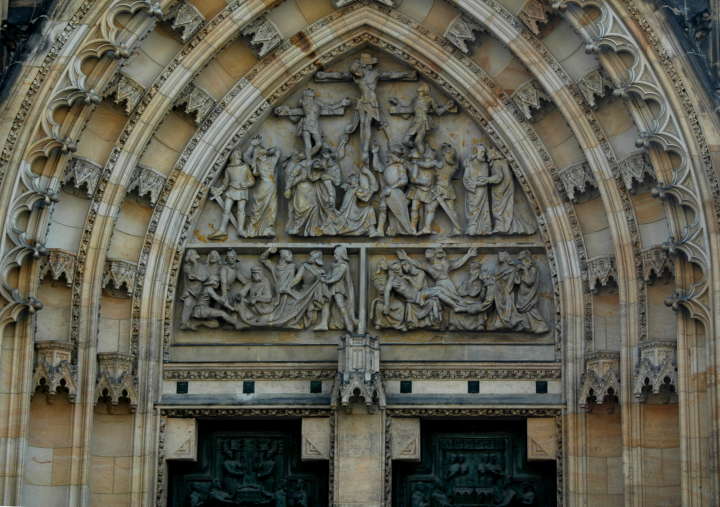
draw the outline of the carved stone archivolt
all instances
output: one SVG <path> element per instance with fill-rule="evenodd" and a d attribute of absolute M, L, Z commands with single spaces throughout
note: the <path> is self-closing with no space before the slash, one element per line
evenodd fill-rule
<path fill-rule="evenodd" d="M 611 404 L 616 403 L 620 394 L 620 354 L 616 352 L 603 352 L 591 353 L 586 359 L 585 370 L 581 378 L 579 398 L 580 407 L 590 411 L 594 405 Z"/>
<path fill-rule="evenodd" d="M 642 342 L 639 347 L 640 357 L 639 362 L 635 370 L 635 375 L 633 391 L 635 396 L 638 400 L 645 401 L 652 395 L 664 395 L 668 401 L 677 400 L 676 392 L 678 379 L 677 366 L 677 346 L 675 342 L 662 341 Z"/>

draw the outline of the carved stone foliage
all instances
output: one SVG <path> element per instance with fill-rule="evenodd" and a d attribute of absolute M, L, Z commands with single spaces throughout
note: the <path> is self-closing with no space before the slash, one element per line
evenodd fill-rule
<path fill-rule="evenodd" d="M 166 180 L 165 176 L 151 168 L 139 165 L 136 169 L 127 188 L 127 193 L 134 192 L 141 198 L 146 196 L 153 207 L 156 204 Z"/>
<path fill-rule="evenodd" d="M 113 405 L 117 405 L 122 401 L 127 400 L 132 408 L 137 405 L 137 394 L 134 376 L 132 373 L 132 358 L 129 354 L 115 353 L 98 353 L 98 366 L 96 386 L 96 392 L 99 400 L 108 402 Z"/>
<path fill-rule="evenodd" d="M 345 246 L 334 248 L 332 261 L 327 262 L 321 249 L 313 250 L 297 259 L 291 249 L 269 248 L 258 257 L 238 256 L 236 250 L 227 250 L 224 260 L 216 249 L 201 257 L 196 250 L 191 249 L 186 252 L 183 270 L 182 307 L 180 319 L 180 328 L 193 331 L 199 327 L 263 328 L 312 329 L 316 331 L 339 329 L 354 332 L 357 326 L 355 287 L 357 283 L 351 267 L 351 259 Z"/>
<path fill-rule="evenodd" d="M 196 124 L 201 124 L 204 119 L 215 105 L 215 101 L 209 93 L 200 87 L 193 83 L 189 83 L 185 89 L 178 98 L 175 103 L 176 107 L 180 107 L 184 112 L 193 117 Z"/>
<path fill-rule="evenodd" d="M 92 198 L 101 175 L 103 167 L 87 159 L 80 157 L 73 157 L 68 163 L 64 176 L 63 183 L 66 185 L 73 185 L 78 191 L 84 188 L 88 198 Z"/>
<path fill-rule="evenodd" d="M 183 42 L 187 42 L 203 24 L 205 20 L 203 16 L 194 5 L 184 0 L 180 0 L 171 10 L 167 18 L 172 21 L 171 28 L 179 33 Z"/>
<path fill-rule="evenodd" d="M 376 265 L 372 278 L 378 296 L 370 304 L 370 316 L 375 328 L 407 331 L 417 329 L 442 329 L 480 331 L 512 331 L 544 334 L 550 330 L 539 308 L 540 271 L 530 251 L 523 251 L 515 257 L 506 252 L 500 252 L 497 257 L 471 261 L 477 257 L 477 251 L 471 247 L 464 255 L 451 256 L 442 248 L 430 248 L 425 251 L 423 259 L 418 259 L 399 249 L 394 260 L 381 259 Z"/>
<path fill-rule="evenodd" d="M 649 283 L 656 279 L 661 278 L 665 273 L 673 277 L 674 269 L 674 263 L 667 249 L 663 246 L 655 246 L 641 251 L 641 255 L 643 267 L 643 277 L 644 281 Z"/>
<path fill-rule="evenodd" d="M 585 371 L 582 375 L 579 398 L 580 408 L 591 410 L 594 405 L 611 404 L 617 401 L 620 391 L 620 354 L 616 352 L 596 352 L 589 355 L 586 361 Z"/>
<path fill-rule="evenodd" d="M 541 86 L 536 80 L 530 80 L 516 89 L 511 96 L 513 100 L 526 120 L 532 120 L 534 113 L 542 108 L 543 102 L 551 102 L 550 98 L 541 87 Z"/>
<path fill-rule="evenodd" d="M 115 295 L 119 296 L 130 297 L 133 293 L 135 285 L 135 279 L 137 268 L 136 264 L 127 261 L 116 259 L 107 259 L 105 265 L 103 276 L 103 287 L 110 290 L 114 291 Z"/>
<path fill-rule="evenodd" d="M 676 342 L 656 341 L 640 343 L 640 359 L 635 371 L 634 394 L 637 399 L 644 401 L 652 394 L 663 394 L 667 401 L 678 399 L 675 393 L 677 386 L 677 373 L 676 352 L 677 346 Z"/>
<path fill-rule="evenodd" d="M 111 83 L 107 93 L 106 94 L 114 97 L 113 100 L 118 105 L 124 105 L 125 112 L 129 114 L 133 111 L 140 101 L 145 91 L 144 87 L 129 77 L 122 73 L 118 73 L 116 77 Z"/>
<path fill-rule="evenodd" d="M 597 105 L 596 99 L 605 97 L 608 89 L 612 87 L 612 82 L 604 75 L 603 71 L 599 69 L 595 69 L 587 74 L 581 79 L 578 82 L 578 86 L 588 104 L 595 109 Z"/>
<path fill-rule="evenodd" d="M 469 55 L 470 51 L 467 44 L 475 42 L 476 37 L 474 32 L 485 32 L 484 28 L 473 21 L 462 15 L 458 15 L 448 26 L 444 34 L 444 35 L 450 42 L 464 53 Z"/>
<path fill-rule="evenodd" d="M 64 276 L 67 286 L 71 286 L 73 279 L 75 267 L 76 254 L 60 249 L 49 249 L 47 257 L 44 258 L 41 265 L 40 278 L 45 279 L 49 274 L 55 282 Z"/>
<path fill-rule="evenodd" d="M 634 183 L 640 184 L 649 179 L 655 181 L 655 172 L 645 152 L 637 152 L 626 158 L 618 164 L 618 170 L 625 186 L 628 191 L 632 191 Z"/>
<path fill-rule="evenodd" d="M 587 274 L 590 291 L 594 293 L 598 292 L 600 287 L 607 287 L 611 280 L 617 282 L 617 271 L 615 259 L 613 256 L 601 256 L 587 260 Z"/>
<path fill-rule="evenodd" d="M 72 402 L 77 393 L 77 386 L 75 370 L 71 363 L 73 346 L 71 343 L 58 341 L 44 341 L 35 344 L 35 366 L 33 376 L 33 384 L 36 391 L 52 395 L 62 393 L 66 393 Z"/>
<path fill-rule="evenodd" d="M 371 412 L 376 408 L 384 409 L 386 405 L 384 388 L 379 370 L 380 366 L 380 346 L 376 337 L 365 334 L 361 335 L 343 335 L 338 346 L 338 371 L 331 397 L 331 405 L 334 409 L 338 404 L 348 409 L 352 402 L 364 403 Z"/>
<path fill-rule="evenodd" d="M 584 161 L 583 162 L 571 165 L 558 171 L 558 174 L 562 183 L 564 192 L 570 201 L 575 201 L 578 194 L 582 194 L 588 191 L 592 188 L 597 188 L 597 184 L 592 173 L 592 171 L 588 163 Z"/>
<path fill-rule="evenodd" d="M 252 45 L 258 47 L 258 57 L 262 58 L 275 48 L 282 41 L 282 37 L 279 31 L 273 22 L 268 19 L 266 15 L 262 15 L 244 27 L 241 31 L 242 36 L 249 38 Z"/>

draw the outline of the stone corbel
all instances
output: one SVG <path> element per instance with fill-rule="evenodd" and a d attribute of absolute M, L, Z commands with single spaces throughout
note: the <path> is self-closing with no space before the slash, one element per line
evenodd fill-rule
<path fill-rule="evenodd" d="M 517 88 L 511 96 L 512 99 L 521 112 L 524 118 L 529 121 L 532 120 L 534 112 L 540 110 L 544 102 L 551 102 L 550 98 L 541 87 L 541 86 L 536 80 L 530 80 Z"/>
<path fill-rule="evenodd" d="M 338 346 L 338 371 L 332 391 L 331 406 L 336 409 L 338 404 L 349 410 L 352 402 L 364 403 L 371 413 L 377 408 L 384 409 L 386 405 L 384 389 L 379 369 L 380 359 L 380 348 L 377 338 L 366 334 L 364 335 L 343 335 Z"/>
<path fill-rule="evenodd" d="M 641 251 L 641 256 L 643 267 L 643 280 L 649 284 L 655 280 L 661 278 L 666 272 L 671 278 L 674 273 L 674 264 L 666 248 L 661 245 L 658 245 Z"/>
<path fill-rule="evenodd" d="M 195 6 L 185 1 L 179 1 L 170 11 L 167 20 L 172 20 L 171 28 L 179 34 L 183 42 L 187 42 L 197 31 L 205 21 L 205 18 Z"/>
<path fill-rule="evenodd" d="M 63 185 L 71 185 L 80 191 L 84 185 L 87 198 L 92 198 L 94 194 L 97 184 L 100 179 L 103 168 L 99 165 L 87 159 L 80 157 L 74 157 L 69 161 L 65 171 L 63 181 Z"/>
<path fill-rule="evenodd" d="M 135 385 L 135 380 L 132 374 L 132 358 L 130 355 L 121 353 L 98 353 L 97 357 L 98 361 L 98 370 L 96 384 L 96 395 L 99 400 L 111 402 L 112 405 L 118 405 L 121 400 L 127 399 L 133 410 L 137 405 L 137 393 Z"/>
<path fill-rule="evenodd" d="M 618 171 L 627 190 L 633 191 L 633 181 L 640 185 L 648 178 L 655 180 L 655 174 L 652 166 L 645 152 L 641 151 L 633 154 L 621 161 L 618 165 Z"/>
<path fill-rule="evenodd" d="M 196 124 L 199 125 L 214 107 L 216 102 L 208 92 L 191 82 L 188 84 L 175 103 L 175 107 L 180 107 L 185 113 L 193 117 Z"/>
<path fill-rule="evenodd" d="M 546 24 L 548 21 L 548 9 L 541 0 L 527 0 L 521 9 L 518 13 L 518 17 L 534 35 L 540 35 L 540 24 Z"/>
<path fill-rule="evenodd" d="M 667 401 L 678 401 L 675 393 L 677 384 L 677 373 L 676 352 L 677 346 L 675 342 L 662 341 L 644 342 L 639 347 L 640 359 L 635 371 L 634 394 L 637 399 L 644 402 L 653 394 L 663 394 L 667 396 Z"/>
<path fill-rule="evenodd" d="M 36 342 L 35 347 L 36 352 L 33 384 L 36 392 L 43 392 L 50 396 L 66 392 L 70 401 L 74 401 L 77 394 L 76 374 L 72 363 L 73 344 L 65 341 L 50 341 Z"/>
<path fill-rule="evenodd" d="M 607 79 L 600 69 L 595 69 L 587 74 L 578 82 L 578 86 L 588 104 L 593 108 L 597 107 L 596 99 L 605 97 L 607 89 L 612 86 L 611 80 Z"/>
<path fill-rule="evenodd" d="M 132 296 L 134 289 L 136 272 L 137 268 L 136 264 L 122 260 L 107 259 L 105 265 L 103 277 L 103 288 L 113 290 L 125 296 L 130 297 Z M 123 285 L 126 288 L 123 290 Z"/>
<path fill-rule="evenodd" d="M 461 14 L 460 14 L 449 24 L 444 34 L 444 37 L 449 40 L 452 44 L 465 54 L 469 54 L 470 50 L 466 44 L 475 42 L 476 38 L 474 32 L 485 32 L 484 28 Z"/>
<path fill-rule="evenodd" d="M 617 270 L 614 256 L 600 256 L 587 260 L 587 274 L 590 291 L 593 293 L 597 293 L 600 287 L 607 287 L 611 280 L 617 281 Z"/>
<path fill-rule="evenodd" d="M 282 42 L 282 37 L 279 31 L 273 22 L 268 19 L 266 15 L 262 15 L 244 27 L 241 31 L 241 35 L 245 37 L 250 37 L 250 44 L 258 48 L 258 57 L 261 58 L 265 56 Z"/>
<path fill-rule="evenodd" d="M 47 257 L 43 259 L 40 272 L 40 279 L 44 280 L 49 273 L 53 280 L 57 281 L 64 276 L 67 285 L 69 288 L 72 284 L 74 272 L 76 256 L 75 254 L 61 249 L 49 249 Z"/>
<path fill-rule="evenodd" d="M 152 207 L 156 204 L 166 180 L 165 176 L 148 167 L 138 165 L 127 188 L 127 192 L 134 192 L 141 198 L 147 195 Z"/>
<path fill-rule="evenodd" d="M 610 405 L 616 401 L 620 391 L 620 376 L 619 372 L 620 360 L 620 352 L 608 352 L 604 351 L 590 354 L 586 360 L 585 371 L 582 376 L 579 399 L 580 408 L 590 411 L 594 405 L 606 404 Z"/>
<path fill-rule="evenodd" d="M 583 162 L 574 164 L 558 171 L 558 175 L 562 183 L 565 193 L 569 200 L 574 202 L 576 199 L 576 194 L 583 194 L 591 188 L 597 188 L 597 184 L 595 180 L 588 162 Z"/>

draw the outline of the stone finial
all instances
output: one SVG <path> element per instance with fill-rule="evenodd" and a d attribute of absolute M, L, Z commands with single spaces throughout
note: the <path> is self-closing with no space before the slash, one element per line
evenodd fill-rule
<path fill-rule="evenodd" d="M 59 280 L 61 276 L 64 276 L 68 287 L 72 285 L 76 258 L 75 254 L 61 249 L 49 249 L 47 257 L 43 259 L 40 272 L 40 279 L 43 280 L 49 273 L 53 280 Z"/>
<path fill-rule="evenodd" d="M 103 169 L 100 165 L 87 159 L 75 156 L 69 161 L 64 174 L 63 183 L 64 185 L 72 184 L 76 189 L 81 190 L 84 185 L 86 193 L 90 199 L 94 194 L 95 190 Z"/>
<path fill-rule="evenodd" d="M 677 399 L 673 394 L 676 390 L 677 382 L 676 343 L 667 341 L 654 341 L 640 344 L 640 359 L 635 371 L 634 387 L 633 391 L 637 400 L 646 401 L 650 394 L 667 394 L 670 399 Z"/>
<path fill-rule="evenodd" d="M 581 383 L 579 399 L 579 404 L 581 409 L 591 410 L 592 406 L 607 403 L 609 404 L 615 401 L 620 391 L 620 376 L 619 372 L 620 356 L 619 352 L 596 352 L 589 355 L 586 361 L 585 372 L 581 378 Z"/>
<path fill-rule="evenodd" d="M 139 198 L 149 194 L 149 200 L 152 206 L 156 204 L 166 180 L 165 176 L 148 167 L 138 165 L 127 188 L 127 193 L 135 191 Z"/>
<path fill-rule="evenodd" d="M 145 91 L 144 87 L 129 77 L 119 72 L 116 77 L 110 84 L 109 89 L 106 95 L 110 96 L 114 96 L 113 103 L 120 105 L 124 105 L 125 112 L 129 114 L 133 111 L 140 101 Z"/>
<path fill-rule="evenodd" d="M 332 393 L 331 404 L 334 409 L 339 403 L 348 409 L 352 401 L 364 402 L 370 412 L 377 407 L 384 409 L 386 404 L 384 389 L 379 371 L 380 357 L 380 348 L 377 338 L 366 334 L 364 335 L 342 335 L 338 347 L 338 371 Z"/>
<path fill-rule="evenodd" d="M 98 361 L 98 368 L 96 384 L 96 395 L 99 400 L 108 401 L 113 405 L 118 405 L 121 399 L 128 399 L 132 408 L 137 407 L 137 393 L 135 385 L 135 380 L 132 374 L 132 357 L 127 354 L 112 352 L 110 353 L 98 353 L 97 357 Z"/>
<path fill-rule="evenodd" d="M 528 28 L 533 34 L 538 35 L 540 34 L 540 24 L 544 24 L 548 22 L 548 9 L 541 0 L 528 0 L 518 13 L 518 17 Z"/>
<path fill-rule="evenodd" d="M 606 287 L 611 280 L 617 281 L 617 271 L 615 259 L 613 256 L 600 256 L 587 260 L 587 275 L 590 291 L 596 294 L 599 290 L 599 287 Z"/>
<path fill-rule="evenodd" d="M 33 375 L 33 382 L 36 392 L 43 392 L 51 396 L 63 392 L 67 393 L 70 401 L 74 401 L 77 393 L 77 387 L 75 370 L 72 364 L 72 358 L 73 344 L 68 342 L 53 340 L 38 342 L 35 345 L 36 354 L 35 359 L 35 367 Z"/>
<path fill-rule="evenodd" d="M 565 192 L 569 200 L 575 201 L 576 195 L 584 193 L 592 187 L 598 188 L 590 167 L 586 161 L 585 161 L 568 166 L 569 167 L 559 170 L 558 175 L 562 183 Z"/>
<path fill-rule="evenodd" d="M 132 296 L 134 289 L 136 272 L 137 268 L 136 264 L 127 261 L 114 259 L 107 259 L 105 265 L 103 277 L 103 288 L 109 289 L 113 289 L 118 292 L 122 291 L 123 284 L 125 287 L 124 292 L 128 297 Z"/>
<path fill-rule="evenodd" d="M 205 20 L 204 16 L 198 10 L 195 6 L 185 1 L 181 1 L 172 9 L 167 19 L 172 21 L 171 28 L 178 32 L 183 42 L 187 42 L 197 31 L 201 27 Z"/>
<path fill-rule="evenodd" d="M 627 190 L 631 191 L 633 187 L 633 182 L 642 183 L 648 178 L 655 180 L 655 174 L 652 166 L 645 153 L 641 151 L 630 155 L 618 164 L 618 171 Z"/>
<path fill-rule="evenodd" d="M 516 105 L 520 110 L 526 120 L 532 120 L 534 112 L 538 110 L 542 107 L 543 102 L 551 102 L 550 98 L 541 87 L 541 86 L 536 80 L 529 80 L 514 91 L 511 97 Z"/>
<path fill-rule="evenodd" d="M 186 87 L 175 102 L 175 106 L 183 109 L 185 113 L 193 117 L 196 124 L 199 126 L 216 104 L 212 96 L 205 90 L 191 82 Z"/>
<path fill-rule="evenodd" d="M 268 19 L 266 15 L 262 15 L 244 27 L 241 31 L 242 36 L 252 36 L 250 40 L 251 45 L 258 47 L 258 57 L 262 58 L 282 42 L 282 37 L 278 29 L 273 22 Z"/>
<path fill-rule="evenodd" d="M 470 53 L 467 43 L 475 42 L 475 31 L 484 32 L 483 28 L 475 22 L 460 14 L 449 24 L 443 36 L 461 51 L 466 54 Z"/>
<path fill-rule="evenodd" d="M 589 106 L 595 108 L 597 105 L 596 98 L 603 98 L 606 94 L 606 90 L 612 86 L 612 84 L 604 75 L 600 69 L 595 69 L 587 74 L 578 82 L 578 86 Z"/>
<path fill-rule="evenodd" d="M 665 247 L 658 245 L 641 251 L 642 266 L 643 274 L 643 280 L 648 283 L 652 282 L 654 278 L 660 278 L 665 272 L 672 276 L 674 272 L 674 265 L 668 251 Z"/>

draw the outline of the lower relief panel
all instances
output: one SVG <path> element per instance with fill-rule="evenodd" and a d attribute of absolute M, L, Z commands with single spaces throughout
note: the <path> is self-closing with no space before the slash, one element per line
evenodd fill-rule
<path fill-rule="evenodd" d="M 526 438 L 525 421 L 425 421 L 422 426 L 422 458 L 421 463 L 393 462 L 393 507 L 429 507 L 458 506 L 467 507 L 534 506 L 551 507 L 556 505 L 556 469 L 554 461 L 528 462 L 526 456 Z"/>
<path fill-rule="evenodd" d="M 197 462 L 169 462 L 170 485 L 167 505 L 172 507 L 227 506 L 231 505 L 300 507 L 326 506 L 328 498 L 328 462 L 300 462 L 300 421 L 228 421 L 221 422 L 199 421 L 199 449 Z"/>

